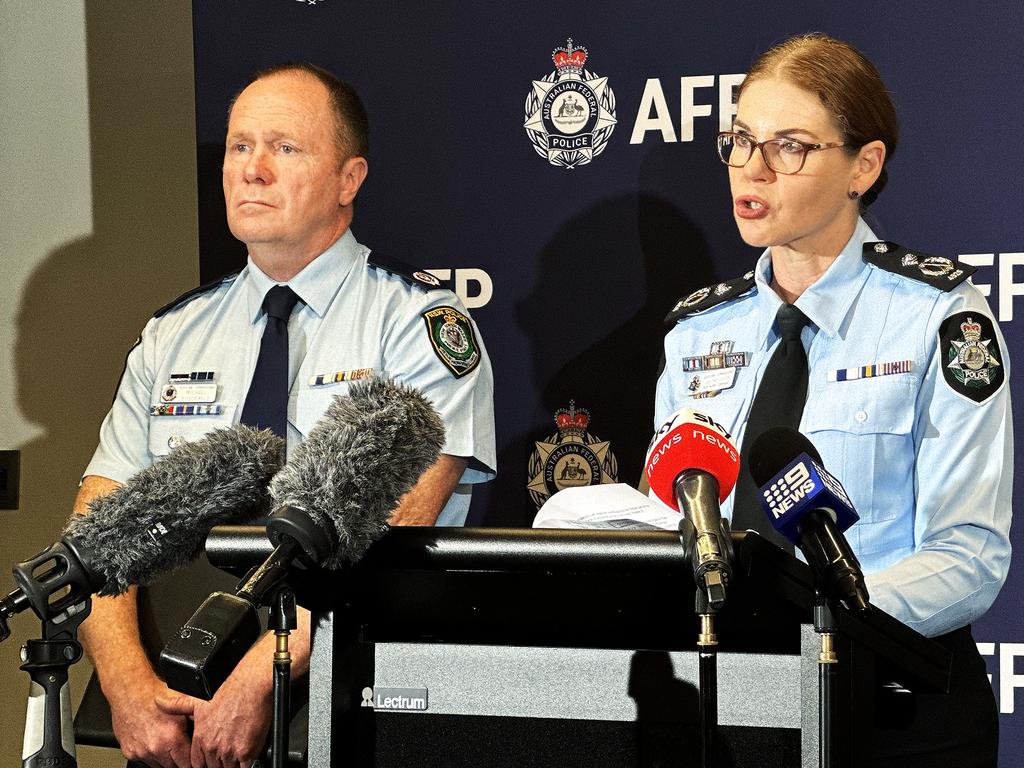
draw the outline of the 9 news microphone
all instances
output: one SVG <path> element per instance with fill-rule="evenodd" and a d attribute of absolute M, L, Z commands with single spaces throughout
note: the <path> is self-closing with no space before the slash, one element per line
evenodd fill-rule
<path fill-rule="evenodd" d="M 869 597 L 860 565 L 843 533 L 859 519 L 848 496 L 839 481 L 823 468 L 820 456 L 813 445 L 804 435 L 788 427 L 777 427 L 764 432 L 754 443 L 749 454 L 749 467 L 755 483 L 761 490 L 763 506 L 775 530 L 801 549 L 814 573 L 820 588 L 827 597 L 839 600 L 847 609 L 864 611 L 869 607 Z"/>
<path fill-rule="evenodd" d="M 388 521 L 400 499 L 438 458 L 445 439 L 445 426 L 424 396 L 415 389 L 376 377 L 354 383 L 346 397 L 337 397 L 269 486 L 274 511 L 267 525 L 268 536 L 277 548 L 272 555 L 244 579 L 233 594 L 218 591 L 210 596 L 160 654 L 160 668 L 168 685 L 176 691 L 209 700 L 262 631 L 256 608 L 286 579 L 293 560 L 301 556 L 309 563 L 334 569 L 359 560 L 372 543 L 388 530 Z"/>
<path fill-rule="evenodd" d="M 212 431 L 199 440 L 182 445 L 111 492 L 89 503 L 90 514 L 74 516 L 67 524 L 59 541 L 13 569 L 19 587 L 0 600 L 0 641 L 7 635 L 4 619 L 31 606 L 42 620 L 58 623 L 89 610 L 89 595 L 120 595 L 129 588 L 195 559 L 202 550 L 206 535 L 214 525 L 236 521 L 253 514 L 267 504 L 266 484 L 284 463 L 284 441 L 267 431 L 241 425 Z"/>
<path fill-rule="evenodd" d="M 725 600 L 725 589 L 732 575 L 731 564 L 732 555 L 728 529 L 721 517 L 720 504 L 731 492 L 737 480 L 739 469 L 739 455 L 729 433 L 709 416 L 687 409 L 680 409 L 656 433 L 647 453 L 645 470 L 651 489 L 660 500 L 682 513 L 686 519 L 680 524 L 680 535 L 691 559 L 696 584 L 705 590 L 709 606 L 714 610 L 721 608 Z"/>

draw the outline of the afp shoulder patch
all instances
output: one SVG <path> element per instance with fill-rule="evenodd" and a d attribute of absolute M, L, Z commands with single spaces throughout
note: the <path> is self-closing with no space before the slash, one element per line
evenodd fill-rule
<path fill-rule="evenodd" d="M 158 318 L 179 307 L 183 306 L 199 296 L 216 288 L 224 283 L 233 281 L 239 274 L 239 270 L 224 275 L 187 291 L 159 309 L 154 313 L 153 317 Z"/>
<path fill-rule="evenodd" d="M 423 269 L 415 267 L 404 261 L 387 256 L 376 251 L 370 251 L 367 262 L 369 266 L 380 269 L 397 276 L 412 284 L 424 289 L 445 288 L 450 289 L 450 280 L 443 280 Z"/>
<path fill-rule="evenodd" d="M 753 270 L 744 275 L 744 276 L 699 289 L 679 300 L 666 317 L 664 321 L 666 325 L 674 325 L 680 318 L 699 313 L 743 295 L 750 291 L 755 283 Z"/>
<path fill-rule="evenodd" d="M 461 378 L 475 370 L 481 359 L 480 347 L 476 339 L 472 323 L 466 315 L 451 306 L 439 306 L 424 312 L 422 316 L 426 323 L 429 338 L 433 349 L 438 358 L 456 378 Z"/>
<path fill-rule="evenodd" d="M 946 384 L 957 393 L 979 404 L 987 400 L 999 390 L 1005 379 L 1004 357 L 991 318 L 978 312 L 960 312 L 947 317 L 940 326 L 939 335 L 940 364 Z"/>
<path fill-rule="evenodd" d="M 884 270 L 928 284 L 944 292 L 948 292 L 966 280 L 976 272 L 976 267 L 963 263 L 958 263 L 946 257 L 930 255 L 919 251 L 913 251 L 891 242 L 866 242 L 863 247 L 863 256 L 864 260 Z"/>

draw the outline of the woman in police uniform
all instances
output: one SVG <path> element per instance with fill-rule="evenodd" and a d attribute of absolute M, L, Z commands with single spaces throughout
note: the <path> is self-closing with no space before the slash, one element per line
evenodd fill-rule
<path fill-rule="evenodd" d="M 733 129 L 718 135 L 719 156 L 728 167 L 735 221 L 746 244 L 765 249 L 751 274 L 691 293 L 674 308 L 665 344 L 666 364 L 657 386 L 656 424 L 683 406 L 710 414 L 748 448 L 747 422 L 768 362 L 781 342 L 778 318 L 793 312 L 804 325 L 798 336 L 806 355 L 807 397 L 796 417 L 830 471 L 841 480 L 861 518 L 846 534 L 862 565 L 873 604 L 955 652 L 952 696 L 917 695 L 910 728 L 878 729 L 877 765 L 995 766 L 998 737 L 996 709 L 986 671 L 970 633 L 970 623 L 987 611 L 1005 580 L 1010 554 L 1008 536 L 1012 479 L 1012 433 L 1005 345 L 983 297 L 967 280 L 973 268 L 881 240 L 860 217 L 886 184 L 886 164 L 897 146 L 896 111 L 876 68 L 852 46 L 819 34 L 788 39 L 757 59 L 740 88 Z M 729 352 L 727 368 L 702 371 L 700 361 Z M 740 496 L 735 524 L 754 507 Z M 722 506 L 730 515 L 735 495 Z"/>

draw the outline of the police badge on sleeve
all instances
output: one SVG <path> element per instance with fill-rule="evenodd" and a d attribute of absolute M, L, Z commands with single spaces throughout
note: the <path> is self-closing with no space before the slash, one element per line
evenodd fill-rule
<path fill-rule="evenodd" d="M 942 371 L 945 380 L 951 389 L 977 403 L 982 403 L 999 390 L 1005 378 L 1003 356 L 992 322 L 986 315 L 976 312 L 959 312 L 945 319 L 940 327 L 939 338 Z"/>
<path fill-rule="evenodd" d="M 452 307 L 440 306 L 423 313 L 431 343 L 436 355 L 456 378 L 461 378 L 474 370 L 479 363 L 481 355 L 472 324 L 467 316 Z"/>
<path fill-rule="evenodd" d="M 588 70 L 584 66 L 589 55 L 586 47 L 574 45 L 570 37 L 565 46 L 556 48 L 551 55 L 556 69 L 539 80 L 533 81 L 533 86 L 526 99 L 524 127 L 537 154 L 547 159 L 550 164 L 568 169 L 587 164 L 604 150 L 616 124 L 614 93 L 608 85 L 608 79 Z"/>

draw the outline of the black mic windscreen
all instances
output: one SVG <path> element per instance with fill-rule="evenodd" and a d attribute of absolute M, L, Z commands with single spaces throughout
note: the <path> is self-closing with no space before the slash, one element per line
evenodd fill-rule
<path fill-rule="evenodd" d="M 369 546 L 381 536 L 402 495 L 409 491 L 424 471 L 436 462 L 445 439 L 445 426 L 427 399 L 415 389 L 377 376 L 355 382 L 345 397 L 336 397 L 322 419 L 296 449 L 286 466 L 273 479 L 269 488 L 276 509 L 289 507 L 305 511 L 330 538 L 330 553 L 322 564 L 329 569 L 358 560 Z"/>
<path fill-rule="evenodd" d="M 747 459 L 749 468 L 755 484 L 759 488 L 764 486 L 789 463 L 802 453 L 806 453 L 819 464 L 822 463 L 819 453 L 809 439 L 799 432 L 789 427 L 773 427 L 760 435 L 751 446 Z"/>
<path fill-rule="evenodd" d="M 132 585 L 146 582 L 157 575 L 193 561 L 203 549 L 206 537 L 212 527 L 267 512 L 267 484 L 284 463 L 285 441 L 268 430 L 257 430 L 243 424 L 214 430 L 197 441 L 183 444 L 146 469 L 139 472 L 114 491 L 89 503 L 90 514 L 73 517 L 63 531 L 87 561 L 87 568 L 99 572 L 106 581 L 97 594 L 104 595 L 122 594 Z"/>

